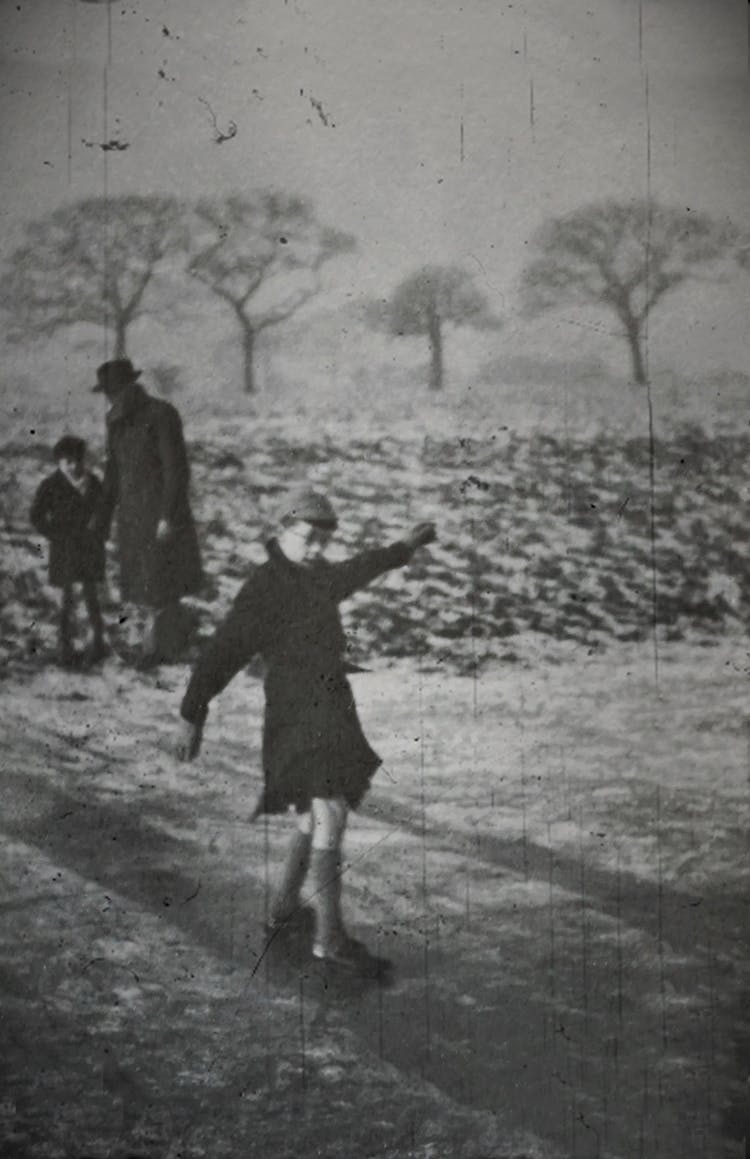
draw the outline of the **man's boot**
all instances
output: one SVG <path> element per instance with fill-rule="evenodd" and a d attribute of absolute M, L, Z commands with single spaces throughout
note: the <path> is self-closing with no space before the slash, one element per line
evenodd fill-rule
<path fill-rule="evenodd" d="M 144 672 L 158 667 L 162 661 L 162 657 L 159 646 L 158 633 L 158 623 L 160 611 L 143 611 L 143 625 L 141 637 L 135 662 L 136 669 Z"/>

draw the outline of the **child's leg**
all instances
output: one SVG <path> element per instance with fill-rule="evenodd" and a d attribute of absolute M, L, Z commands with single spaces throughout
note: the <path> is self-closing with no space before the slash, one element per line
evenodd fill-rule
<path fill-rule="evenodd" d="M 300 891 L 308 871 L 312 841 L 312 815 L 308 812 L 297 815 L 297 825 L 291 838 L 281 879 L 271 906 L 270 915 L 270 926 L 279 926 L 288 921 L 300 907 Z"/>
<path fill-rule="evenodd" d="M 314 798 L 312 802 L 312 846 L 310 866 L 310 880 L 314 891 L 311 901 L 316 917 L 315 938 L 313 952 L 317 957 L 326 957 L 334 953 L 347 940 L 341 913 L 341 847 L 349 809 L 343 797 L 328 799 Z"/>
<path fill-rule="evenodd" d="M 93 657 L 98 658 L 104 654 L 104 628 L 97 588 L 95 581 L 88 579 L 82 582 L 83 596 L 93 635 L 91 651 Z"/>
<path fill-rule="evenodd" d="M 65 665 L 72 662 L 74 655 L 72 632 L 72 627 L 74 603 L 73 583 L 67 583 L 62 586 L 59 626 L 59 642 L 60 662 Z"/>

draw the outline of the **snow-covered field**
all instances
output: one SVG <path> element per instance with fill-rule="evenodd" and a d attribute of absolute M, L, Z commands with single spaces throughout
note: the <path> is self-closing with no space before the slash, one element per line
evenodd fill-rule
<path fill-rule="evenodd" d="M 241 675 L 212 707 L 201 758 L 190 766 L 175 764 L 170 749 L 187 666 L 171 666 L 148 678 L 113 660 L 95 675 L 65 674 L 48 665 L 55 635 L 42 561 L 24 521 L 27 503 L 47 464 L 18 443 L 4 453 L 3 817 L 0 967 L 5 1033 L 0 1120 L 8 1156 L 426 1156 L 720 1157 L 739 1155 L 746 1119 L 748 829 L 744 547 L 740 505 L 749 460 L 743 436 L 683 439 L 658 448 L 651 524 L 648 457 L 643 444 L 571 444 L 499 434 L 463 442 L 444 431 L 302 430 L 270 422 L 247 429 L 212 422 L 191 432 L 196 506 L 214 589 L 199 606 L 207 632 L 260 552 L 259 535 L 285 480 L 312 476 L 340 496 L 344 548 L 394 535 L 413 520 L 436 518 L 441 539 L 404 574 L 357 598 L 347 615 L 354 656 L 371 670 L 353 678 L 363 723 L 385 763 L 347 836 L 346 900 L 353 927 L 396 961 L 394 987 L 340 988 L 266 950 L 262 921 L 267 890 L 283 858 L 287 820 L 247 823 L 258 786 L 261 688 L 251 675 Z M 652 633 L 654 575 L 658 628 Z"/>
<path fill-rule="evenodd" d="M 691 426 L 656 444 L 653 465 L 646 439 L 617 440 L 611 433 L 587 440 L 539 434 L 523 437 L 498 427 L 472 436 L 449 433 L 445 418 L 427 429 L 413 421 L 378 429 L 363 416 L 360 422 L 318 424 L 268 419 L 208 420 L 190 429 L 195 501 L 212 589 L 204 607 L 206 628 L 223 612 L 252 562 L 263 558 L 262 537 L 285 486 L 306 479 L 329 489 L 341 513 L 340 550 L 344 552 L 399 535 L 413 520 L 435 519 L 440 539 L 404 573 L 396 573 L 353 603 L 347 622 L 355 657 L 421 657 L 424 664 L 471 672 L 488 660 L 523 656 L 528 640 L 540 636 L 550 651 L 567 642 L 575 651 L 599 649 L 613 640 L 645 640 L 656 631 L 659 641 L 712 641 L 741 626 L 747 617 L 749 529 L 743 513 L 750 480 L 750 437 L 741 433 L 705 435 Z M 0 657 L 42 648 L 50 601 L 43 584 L 40 545 L 28 536 L 27 511 L 33 490 L 49 467 L 47 442 L 38 428 L 31 439 L 6 443 L 0 468 L 3 561 Z"/>

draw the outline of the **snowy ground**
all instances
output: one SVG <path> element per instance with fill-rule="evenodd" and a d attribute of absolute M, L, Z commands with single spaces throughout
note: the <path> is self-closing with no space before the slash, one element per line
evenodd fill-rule
<path fill-rule="evenodd" d="M 688 427 L 657 443 L 652 465 L 646 439 L 619 440 L 610 434 L 586 440 L 539 434 L 524 437 L 499 427 L 471 435 L 412 422 L 379 429 L 366 421 L 322 424 L 245 418 L 234 423 L 209 419 L 190 431 L 195 510 L 210 583 L 202 608 L 206 629 L 224 612 L 252 562 L 263 558 L 262 539 L 285 488 L 309 480 L 330 490 L 340 514 L 339 550 L 344 553 L 400 536 L 411 522 L 432 518 L 439 527 L 439 540 L 415 560 L 408 572 L 393 574 L 351 604 L 346 619 L 354 658 L 420 656 L 423 663 L 468 673 L 493 660 L 522 656 L 535 635 L 585 651 L 604 648 L 612 641 L 646 640 L 657 623 L 660 642 L 717 640 L 747 621 L 750 602 L 750 536 L 744 515 L 744 498 L 750 491 L 750 439 L 743 432 L 707 435 Z M 35 428 L 33 438 L 7 442 L 0 457 L 0 664 L 46 647 L 52 599 L 44 584 L 43 545 L 30 534 L 27 515 L 34 489 L 50 468 L 48 444 L 56 433 Z"/>
<path fill-rule="evenodd" d="M 675 644 L 663 657 L 657 686 L 651 650 L 633 646 L 579 663 L 498 668 L 477 681 L 400 666 L 354 678 L 363 718 L 386 763 L 348 835 L 347 901 L 354 928 L 396 959 L 396 985 L 336 992 L 309 971 L 264 953 L 263 900 L 285 851 L 286 819 L 247 824 L 258 784 L 259 685 L 242 675 L 214 706 L 201 759 L 186 767 L 170 758 L 176 707 L 187 672 L 175 666 L 148 680 L 113 662 L 100 676 L 31 675 L 5 687 L 2 935 L 0 969 L 5 997 L 5 1095 L 0 1111 L 9 1156 L 126 1155 L 618 1156 L 734 1155 L 742 1100 L 739 1063 L 748 1034 L 745 968 L 747 917 L 747 736 L 744 713 L 747 655 L 739 642 L 710 650 Z"/>
<path fill-rule="evenodd" d="M 336 985 L 265 941 L 262 914 L 284 851 L 288 822 L 247 823 L 259 784 L 260 684 L 242 674 L 213 706 L 201 759 L 185 767 L 170 756 L 185 665 L 142 677 L 115 658 L 90 676 L 54 668 L 54 602 L 25 512 L 48 463 L 45 437 L 4 447 L 0 493 L 3 814 L 0 850 L 0 968 L 4 1045 L 0 1062 L 0 1153 L 21 1159 L 256 1156 L 632 1159 L 739 1156 L 748 1125 L 748 793 L 746 532 L 738 502 L 749 482 L 746 436 L 684 434 L 658 447 L 653 495 L 643 443 L 488 434 L 481 438 L 403 424 L 397 435 L 353 422 L 326 430 L 266 421 L 252 425 L 209 422 L 191 434 L 197 517 L 212 585 L 198 608 L 208 632 L 259 555 L 261 530 L 290 474 L 332 486 L 341 500 L 343 549 L 395 536 L 413 519 L 437 518 L 441 539 L 402 576 L 385 580 L 354 602 L 346 617 L 354 654 L 371 671 L 352 678 L 365 728 L 385 762 L 347 837 L 346 897 L 352 926 L 396 963 L 394 986 Z M 115 588 L 107 614 L 117 636 Z"/>

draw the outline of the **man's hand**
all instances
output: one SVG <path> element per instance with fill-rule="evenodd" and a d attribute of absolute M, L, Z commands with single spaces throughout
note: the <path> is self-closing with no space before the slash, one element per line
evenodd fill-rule
<path fill-rule="evenodd" d="M 434 524 L 430 522 L 424 522 L 416 525 L 405 537 L 405 541 L 412 551 L 416 550 L 436 540 L 436 529 Z"/>
<path fill-rule="evenodd" d="M 171 533 L 171 524 L 165 519 L 160 519 L 157 525 L 156 532 L 156 538 L 160 541 L 164 541 L 170 537 Z"/>
<path fill-rule="evenodd" d="M 198 755 L 201 746 L 203 729 L 201 725 L 191 723 L 180 717 L 177 740 L 175 746 L 175 755 L 178 761 L 191 761 Z"/>

